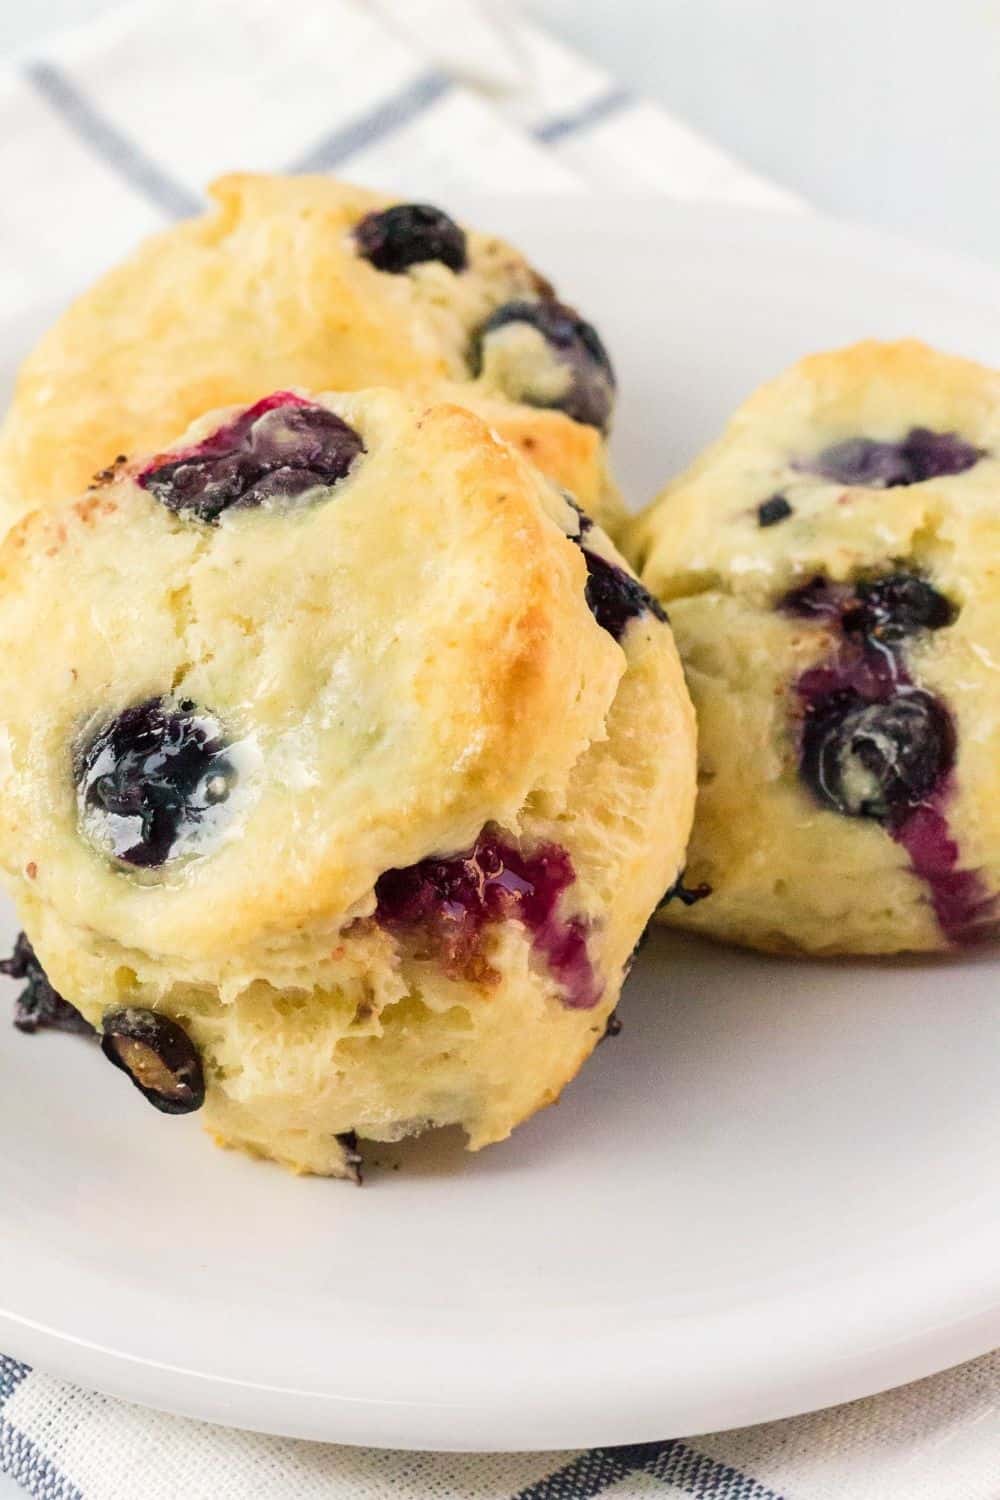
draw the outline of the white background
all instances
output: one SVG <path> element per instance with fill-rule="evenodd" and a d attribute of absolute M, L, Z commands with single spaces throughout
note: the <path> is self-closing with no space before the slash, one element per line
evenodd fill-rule
<path fill-rule="evenodd" d="M 925 242 L 1000 260 L 1000 196 L 996 189 L 1000 134 L 1000 0 L 786 0 L 525 0 L 525 8 L 629 85 L 656 98 L 743 159 L 822 208 L 845 217 L 901 230 Z M 112 8 L 111 0 L 0 0 L 0 57 L 38 42 L 45 32 Z M 500 11 L 512 0 L 484 0 Z"/>
<path fill-rule="evenodd" d="M 908 0 L 640 0 L 530 0 L 526 9 L 629 85 L 660 101 L 742 159 L 827 211 L 904 231 L 920 240 L 1000 260 L 1000 194 L 996 189 L 1000 125 L 1000 0 Z M 113 7 L 105 0 L 0 0 L 0 61 L 32 48 L 51 30 L 76 23 Z M 19 1488 L 0 1478 L 0 1500 L 22 1494 Z"/>

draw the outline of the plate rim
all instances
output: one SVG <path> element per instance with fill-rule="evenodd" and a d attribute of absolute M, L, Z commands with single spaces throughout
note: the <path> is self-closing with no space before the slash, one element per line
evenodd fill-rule
<path fill-rule="evenodd" d="M 567 1412 L 556 1403 L 525 1424 L 506 1414 L 514 1429 L 506 1442 L 498 1431 L 496 1402 L 480 1400 L 465 1407 L 359 1399 L 348 1395 L 257 1384 L 123 1353 L 0 1308 L 0 1348 L 61 1378 L 160 1410 L 261 1432 L 376 1447 L 402 1447 L 418 1451 L 543 1451 L 664 1438 L 676 1433 L 745 1426 L 795 1415 L 866 1396 L 927 1376 L 1000 1346 L 1000 1284 L 996 1296 L 977 1311 L 909 1333 L 897 1329 L 877 1344 L 826 1359 L 824 1365 L 784 1362 L 780 1380 L 744 1392 L 741 1404 L 729 1393 L 699 1396 L 702 1417 L 693 1426 L 660 1417 L 659 1409 L 670 1402 L 646 1369 L 628 1385 L 627 1372 L 619 1371 L 614 1413 L 602 1428 L 596 1397 L 607 1403 L 601 1379 L 591 1393 L 591 1409 L 581 1418 L 582 1404 Z M 543 198 L 530 194 L 480 196 L 453 194 L 464 215 L 486 224 L 530 212 L 534 220 L 571 221 L 591 231 L 602 204 L 627 204 L 631 212 L 662 228 L 728 225 L 738 234 L 770 242 L 777 236 L 831 253 L 839 249 L 864 263 L 897 264 L 903 256 L 908 277 L 951 289 L 964 305 L 987 297 L 1000 306 L 1000 271 L 971 257 L 918 245 L 901 236 L 807 212 L 792 212 L 713 203 L 683 203 L 629 195 Z M 21 310 L 6 326 L 31 325 L 66 299 L 51 299 Z M 674 1373 L 685 1386 L 693 1383 L 683 1364 Z M 602 234 L 618 233 L 607 221 L 598 226 Z"/>

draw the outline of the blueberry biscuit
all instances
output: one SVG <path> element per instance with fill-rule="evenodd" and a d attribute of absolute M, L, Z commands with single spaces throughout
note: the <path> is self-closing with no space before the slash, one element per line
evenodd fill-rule
<path fill-rule="evenodd" d="M 518 251 L 496 238 L 464 229 L 440 210 L 417 204 L 391 204 L 367 191 L 326 178 L 235 175 L 215 183 L 209 212 L 156 236 L 79 298 L 26 361 L 0 441 L 0 525 L 32 505 L 73 496 L 117 456 L 152 452 L 212 407 L 253 401 L 280 387 L 349 390 L 383 385 L 425 393 L 471 406 L 579 500 L 605 527 L 617 521 L 620 502 L 608 474 L 603 437 L 611 419 L 615 382 L 609 358 L 594 328 L 561 301 Z"/>
<path fill-rule="evenodd" d="M 944 950 L 992 936 L 1000 916 L 1000 801 L 994 792 L 1000 756 L 1000 590 L 995 559 L 1000 553 L 1000 374 L 914 343 L 867 343 L 805 360 L 746 401 L 719 440 L 633 524 L 629 545 L 646 584 L 668 607 L 699 716 L 699 802 L 688 879 L 711 884 L 712 896 L 696 905 L 667 904 L 665 920 L 757 947 L 831 953 Z"/>
<path fill-rule="evenodd" d="M 599 528 L 475 414 L 382 391 L 312 398 L 289 391 L 202 417 L 176 445 L 113 470 L 78 500 L 37 510 L 13 527 L 0 554 L 0 692 L 6 707 L 0 768 L 0 860 L 20 913 L 37 971 L 101 1033 L 103 1050 L 157 1109 L 178 1114 L 199 1108 L 216 1138 L 307 1172 L 355 1175 L 358 1137 L 388 1141 L 436 1124 L 461 1124 L 473 1149 L 505 1137 L 520 1120 L 555 1099 L 604 1033 L 634 947 L 659 895 L 681 865 L 693 807 L 694 721 L 668 624 Z"/>

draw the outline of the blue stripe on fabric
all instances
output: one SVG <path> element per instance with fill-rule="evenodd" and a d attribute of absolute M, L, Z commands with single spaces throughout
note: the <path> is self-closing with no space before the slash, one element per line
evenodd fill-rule
<path fill-rule="evenodd" d="M 5 1355 L 0 1355 L 0 1473 L 11 1477 L 38 1500 L 83 1500 L 82 1492 L 66 1478 L 35 1444 L 3 1416 L 3 1409 L 16 1390 L 31 1373 L 29 1367 Z"/>
<path fill-rule="evenodd" d="M 84 1500 L 83 1492 L 66 1478 L 39 1449 L 37 1445 L 0 1417 L 0 1474 L 5 1474 L 22 1486 L 37 1500 Z"/>
<path fill-rule="evenodd" d="M 628 90 L 614 86 L 574 112 L 552 117 L 533 128 L 532 133 L 535 139 L 546 144 L 552 144 L 599 123 L 632 103 L 634 99 Z"/>
<path fill-rule="evenodd" d="M 0 1354 L 0 1410 L 13 1393 L 16 1388 L 30 1372 L 29 1367 L 5 1355 Z"/>
<path fill-rule="evenodd" d="M 633 1465 L 617 1457 L 616 1450 L 596 1448 L 583 1454 L 568 1465 L 519 1492 L 512 1500 L 590 1500 L 602 1494 L 633 1471 Z"/>
<path fill-rule="evenodd" d="M 400 129 L 424 112 L 453 87 L 453 82 L 447 75 L 437 70 L 428 70 L 368 112 L 335 129 L 286 169 L 292 172 L 327 171 L 339 165 L 356 153 Z"/>
<path fill-rule="evenodd" d="M 37 61 L 26 65 L 25 76 L 48 105 L 88 147 L 132 187 L 170 217 L 178 218 L 197 213 L 202 206 L 200 200 L 168 175 L 94 106 L 60 70 L 49 62 Z"/>
<path fill-rule="evenodd" d="M 513 1500 L 594 1500 L 630 1474 L 641 1472 L 683 1491 L 697 1500 L 783 1500 L 779 1494 L 731 1466 L 719 1462 L 679 1441 L 664 1441 L 591 1450 L 549 1476 L 521 1491 Z"/>

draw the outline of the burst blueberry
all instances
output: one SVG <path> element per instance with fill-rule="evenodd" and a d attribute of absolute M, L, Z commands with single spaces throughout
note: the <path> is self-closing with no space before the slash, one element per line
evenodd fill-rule
<path fill-rule="evenodd" d="M 359 253 L 378 270 L 398 275 L 416 264 L 438 261 L 454 272 L 461 272 L 467 267 L 467 247 L 465 231 L 444 212 L 430 205 L 408 203 L 395 205 L 383 211 L 373 212 L 360 221 L 354 232 Z"/>
<path fill-rule="evenodd" d="M 156 1011 L 137 1007 L 110 1009 L 103 1017 L 101 1047 L 109 1061 L 126 1073 L 145 1098 L 160 1112 L 174 1115 L 190 1113 L 202 1107 L 205 1095 L 204 1073 L 198 1052 L 188 1035 L 176 1021 Z"/>
<path fill-rule="evenodd" d="M 555 300 L 514 301 L 497 308 L 476 333 L 470 353 L 472 372 L 478 375 L 488 357 L 492 339 L 518 324 L 536 331 L 544 341 L 549 357 L 547 365 L 533 370 L 530 359 L 520 358 L 512 362 L 511 373 L 505 380 L 509 397 L 529 404 L 560 409 L 573 419 L 606 432 L 610 422 L 616 386 L 611 360 L 595 328 L 571 308 Z"/>
<path fill-rule="evenodd" d="M 588 956 L 586 924 L 578 917 L 562 915 L 559 909 L 564 894 L 576 877 L 569 854 L 556 844 L 544 844 L 526 853 L 494 828 L 486 828 L 471 848 L 455 855 L 427 858 L 412 866 L 385 871 L 376 883 L 376 918 L 383 927 L 405 938 L 416 957 L 431 959 L 453 976 L 489 984 L 498 979 L 489 959 L 487 939 L 492 925 L 513 920 L 522 923 L 559 985 L 564 1003 L 571 1008 L 587 1009 L 596 1004 L 601 994 Z"/>
<path fill-rule="evenodd" d="M 15 1002 L 14 1026 L 22 1032 L 33 1033 L 45 1028 L 92 1036 L 94 1030 L 77 1009 L 54 989 L 36 955 L 27 935 L 23 932 L 18 935 L 13 952 L 9 958 L 0 961 L 0 973 L 16 980 L 24 980 L 24 985 Z"/>
<path fill-rule="evenodd" d="M 101 850 L 128 865 L 152 869 L 197 846 L 200 834 L 216 825 L 238 779 L 222 729 L 211 715 L 197 710 L 194 702 L 157 698 L 129 707 L 94 734 L 77 752 L 75 766 L 81 821 L 88 836 Z"/>
<path fill-rule="evenodd" d="M 366 450 L 358 433 L 334 413 L 285 391 L 260 401 L 196 446 L 153 464 L 139 475 L 138 482 L 170 510 L 211 523 L 227 510 L 260 507 L 283 508 L 305 495 L 329 488 L 345 477 L 358 457 Z"/>
<path fill-rule="evenodd" d="M 800 755 L 800 772 L 818 800 L 845 816 L 867 818 L 892 824 L 899 823 L 941 789 L 954 762 L 955 738 L 951 719 L 943 705 L 927 691 L 904 685 L 888 700 L 872 702 L 848 687 L 807 705 L 802 727 Z"/>
<path fill-rule="evenodd" d="M 846 632 L 859 631 L 873 640 L 889 644 L 896 644 L 923 631 L 935 631 L 951 625 L 958 614 L 955 606 L 926 579 L 909 572 L 901 571 L 868 580 L 861 580 L 856 587 L 857 602 L 843 612 L 843 627 Z"/>

